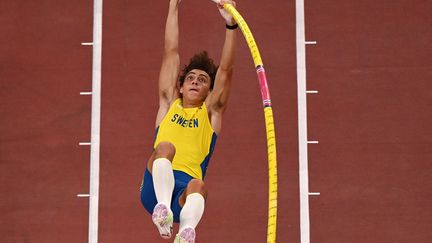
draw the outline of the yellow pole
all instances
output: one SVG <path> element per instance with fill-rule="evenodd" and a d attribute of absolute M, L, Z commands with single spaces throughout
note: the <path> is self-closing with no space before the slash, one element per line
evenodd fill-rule
<path fill-rule="evenodd" d="M 276 144 L 274 124 L 271 102 L 266 79 L 264 67 L 257 45 L 251 32 L 246 22 L 232 4 L 224 4 L 224 8 L 231 14 L 239 26 L 247 42 L 256 68 L 261 88 L 261 92 L 263 100 L 266 128 L 267 144 L 268 148 L 269 184 L 268 213 L 267 243 L 276 243 L 277 213 L 277 167 Z"/>

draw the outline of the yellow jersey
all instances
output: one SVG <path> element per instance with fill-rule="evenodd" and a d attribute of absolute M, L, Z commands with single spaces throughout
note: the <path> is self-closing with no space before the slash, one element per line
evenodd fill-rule
<path fill-rule="evenodd" d="M 156 130 L 156 136 L 154 144 L 154 149 L 161 141 L 170 142 L 175 146 L 176 152 L 172 162 L 173 170 L 182 171 L 197 179 L 203 179 L 205 175 L 211 155 L 214 149 L 217 137 L 211 125 L 205 103 L 199 107 L 189 108 L 184 108 L 182 104 L 182 99 L 178 98 L 174 102 Z"/>

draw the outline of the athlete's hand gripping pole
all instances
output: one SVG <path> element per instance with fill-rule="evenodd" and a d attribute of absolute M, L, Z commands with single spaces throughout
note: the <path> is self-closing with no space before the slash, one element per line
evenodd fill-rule
<path fill-rule="evenodd" d="M 212 0 L 214 3 L 223 4 L 224 9 L 228 11 L 231 14 L 235 21 L 239 26 L 245 38 L 250 50 L 255 66 L 261 90 L 263 104 L 264 108 L 266 128 L 268 152 L 269 174 L 269 191 L 268 214 L 268 219 L 267 242 L 270 243 L 276 243 L 277 208 L 277 166 L 276 145 L 273 115 L 270 96 L 267 83 L 264 67 L 257 45 L 251 32 L 246 22 L 233 5 L 222 0 Z"/>

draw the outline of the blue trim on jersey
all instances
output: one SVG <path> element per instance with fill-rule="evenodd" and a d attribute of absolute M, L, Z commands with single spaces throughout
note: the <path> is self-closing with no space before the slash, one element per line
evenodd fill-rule
<path fill-rule="evenodd" d="M 217 136 L 215 132 L 213 132 L 212 139 L 210 146 L 209 153 L 206 157 L 201 164 L 202 176 L 203 180 L 204 179 L 207 169 L 210 159 L 214 150 L 216 144 Z"/>
<path fill-rule="evenodd" d="M 159 126 L 156 128 L 154 140 L 153 144 L 155 144 L 159 130 L 160 126 Z"/>

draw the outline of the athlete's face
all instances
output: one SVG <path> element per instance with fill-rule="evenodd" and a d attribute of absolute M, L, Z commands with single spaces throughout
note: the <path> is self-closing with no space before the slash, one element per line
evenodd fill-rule
<path fill-rule="evenodd" d="M 180 93 L 182 93 L 183 97 L 188 99 L 191 100 L 195 100 L 204 101 L 210 92 L 210 90 L 211 80 L 208 74 L 204 71 L 197 69 L 192 69 L 186 76 L 183 84 L 181 88 L 180 89 Z"/>

